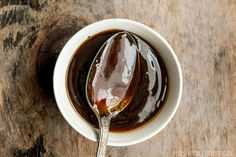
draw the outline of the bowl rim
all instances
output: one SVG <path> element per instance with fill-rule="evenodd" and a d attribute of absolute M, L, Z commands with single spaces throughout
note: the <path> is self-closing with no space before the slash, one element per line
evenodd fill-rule
<path fill-rule="evenodd" d="M 178 59 L 173 50 L 167 41 L 158 33 L 149 27 L 141 23 L 132 20 L 126 19 L 114 18 L 112 19 L 108 19 L 99 21 L 91 24 L 83 28 L 73 35 L 69 40 L 64 46 L 59 55 L 57 61 L 55 65 L 53 77 L 53 85 L 54 93 L 57 105 L 60 111 L 67 122 L 79 133 L 85 137 L 93 141 L 97 141 L 98 130 L 93 128 L 85 122 L 81 116 L 78 116 L 78 114 L 73 107 L 73 105 L 68 105 L 70 102 L 70 98 L 64 93 L 68 90 L 66 88 L 67 70 L 71 59 L 74 55 L 76 51 L 80 46 L 87 38 L 90 34 L 93 28 L 97 30 L 95 34 L 99 33 L 98 30 L 103 28 L 103 26 L 110 27 L 110 29 L 114 29 L 111 27 L 117 24 L 121 26 L 124 25 L 131 25 L 137 28 L 143 29 L 159 39 L 167 48 L 175 63 L 179 80 L 178 81 L 179 86 L 178 87 L 178 94 L 176 100 L 176 102 L 173 107 L 168 118 L 166 118 L 162 125 L 147 134 L 139 134 L 141 137 L 136 138 L 134 137 L 132 141 L 126 140 L 127 141 L 117 140 L 111 139 L 117 137 L 117 134 L 124 136 L 126 133 L 110 133 L 110 137 L 108 141 L 108 145 L 113 146 L 126 146 L 131 145 L 142 142 L 152 137 L 161 131 L 170 121 L 174 115 L 180 103 L 183 88 L 183 84 L 182 71 Z M 81 34 L 88 35 L 82 39 L 77 39 Z M 127 133 L 127 136 L 136 136 L 136 135 L 131 132 Z M 67 51 L 73 49 L 73 52 Z M 99 31 L 103 32 L 104 30 Z M 94 32 L 91 34 L 94 35 Z"/>

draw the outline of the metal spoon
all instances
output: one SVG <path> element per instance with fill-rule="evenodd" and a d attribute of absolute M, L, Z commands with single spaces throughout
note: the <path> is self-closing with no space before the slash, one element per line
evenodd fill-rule
<path fill-rule="evenodd" d="M 107 145 L 111 119 L 124 110 L 131 100 L 134 94 L 135 89 L 137 86 L 137 77 L 139 77 L 139 65 L 138 48 L 137 44 L 132 35 L 127 32 L 119 32 L 114 35 L 107 40 L 102 46 L 99 50 L 92 63 L 90 67 L 86 82 L 86 97 L 89 104 L 91 108 L 98 118 L 100 130 L 100 136 L 98 148 L 97 153 L 97 157 L 105 157 Z"/>

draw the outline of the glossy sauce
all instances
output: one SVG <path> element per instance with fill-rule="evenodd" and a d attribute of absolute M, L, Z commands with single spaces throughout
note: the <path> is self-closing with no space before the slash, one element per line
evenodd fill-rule
<path fill-rule="evenodd" d="M 167 80 L 168 82 L 165 66 L 159 56 L 157 51 L 151 47 L 151 45 L 146 42 L 136 35 L 132 34 L 135 41 L 138 46 L 139 50 L 136 57 L 139 57 L 140 66 L 139 68 L 139 72 L 135 71 L 128 80 L 128 84 L 132 80 L 136 82 L 137 86 L 130 91 L 132 97 L 130 97 L 130 102 L 126 108 L 115 117 L 111 120 L 111 131 L 125 131 L 134 129 L 139 127 L 143 125 L 153 118 L 153 117 L 157 116 L 161 109 L 164 101 L 167 94 Z M 78 112 L 87 122 L 96 127 L 98 127 L 97 119 L 91 108 L 90 108 L 85 95 L 85 89 L 86 81 L 89 69 L 92 62 L 96 54 L 103 44 L 113 35 L 120 30 L 111 30 L 109 31 L 103 32 L 91 37 L 80 46 L 76 53 L 73 57 L 68 70 L 68 77 L 67 81 L 68 89 L 68 93 L 72 103 Z M 125 88 L 121 89 L 127 91 L 127 87 L 135 87 L 133 86 L 122 86 Z M 105 85 L 101 83 L 101 87 L 105 87 Z M 123 61 L 120 58 L 116 61 Z M 118 94 L 122 96 L 122 91 Z M 118 77 L 118 82 L 120 82 L 120 79 Z M 122 59 L 125 59 L 124 55 Z M 109 58 L 107 61 L 109 62 Z"/>

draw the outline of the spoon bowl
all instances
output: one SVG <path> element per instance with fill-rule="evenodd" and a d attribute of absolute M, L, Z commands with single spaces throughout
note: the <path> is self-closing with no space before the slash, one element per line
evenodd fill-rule
<path fill-rule="evenodd" d="M 90 67 L 87 78 L 86 83 L 86 87 L 85 92 L 87 101 L 91 108 L 98 117 L 104 115 L 113 117 L 126 108 L 132 98 L 134 90 L 137 85 L 133 77 L 138 77 L 139 73 L 139 66 L 138 47 L 136 42 L 131 34 L 127 32 L 119 32 L 114 35 L 107 40 L 101 47 L 94 58 Z M 105 103 L 102 101 L 106 101 L 106 108 L 102 107 L 100 109 L 96 103 Z M 97 82 L 97 89 L 93 88 Z M 119 52 L 122 55 L 117 56 Z M 94 97 L 97 100 L 93 100 Z"/>

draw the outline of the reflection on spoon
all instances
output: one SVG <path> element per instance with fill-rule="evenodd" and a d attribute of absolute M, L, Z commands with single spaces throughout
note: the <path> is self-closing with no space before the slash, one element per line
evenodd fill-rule
<path fill-rule="evenodd" d="M 121 32 L 114 35 L 107 40 L 100 49 L 94 59 L 92 63 L 87 77 L 86 86 L 86 96 L 90 106 L 97 117 L 99 122 L 100 132 L 100 137 L 98 150 L 97 157 L 101 157 L 105 156 L 106 148 L 108 137 L 110 125 L 111 118 L 116 116 L 118 114 L 128 105 L 132 98 L 135 90 L 137 86 L 137 82 L 139 75 L 139 56 L 137 43 L 135 42 L 134 37 L 127 32 Z"/>

